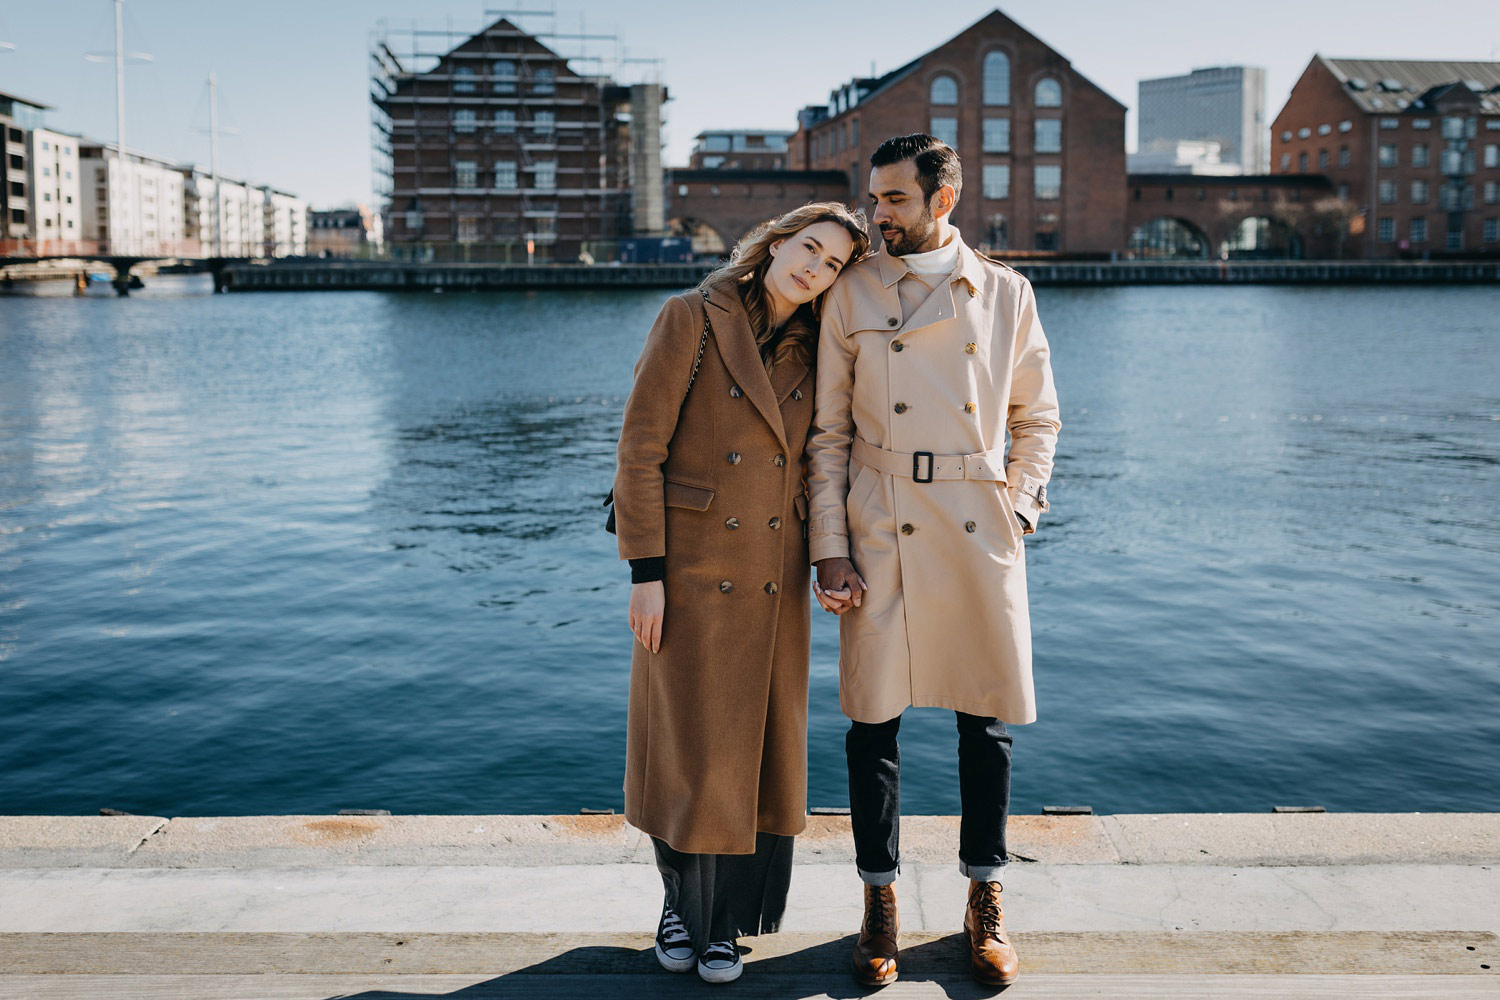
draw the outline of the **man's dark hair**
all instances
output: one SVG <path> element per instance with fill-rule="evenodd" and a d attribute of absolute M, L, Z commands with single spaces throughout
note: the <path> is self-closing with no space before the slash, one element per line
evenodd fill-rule
<path fill-rule="evenodd" d="M 962 187 L 962 175 L 960 159 L 951 147 L 936 137 L 922 132 L 887 139 L 870 156 L 870 165 L 875 168 L 890 165 L 910 159 L 914 160 L 919 184 L 928 202 L 942 185 L 952 185 L 957 199 Z"/>

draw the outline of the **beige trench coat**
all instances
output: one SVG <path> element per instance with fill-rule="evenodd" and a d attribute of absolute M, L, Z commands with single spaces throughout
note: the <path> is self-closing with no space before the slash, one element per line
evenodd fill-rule
<path fill-rule="evenodd" d="M 768 376 L 742 303 L 735 291 L 719 289 L 705 302 L 697 291 L 669 298 L 648 335 L 625 410 L 614 489 L 620 558 L 666 557 L 665 612 L 659 653 L 633 643 L 624 790 L 626 820 L 684 853 L 751 854 L 756 849 L 756 832 L 797 835 L 806 823 L 806 747 L 811 596 L 804 524 L 807 512 L 801 456 L 812 416 L 814 372 L 800 359 L 779 360 Z M 684 401 L 707 309 L 712 328 L 695 383 Z"/>
<path fill-rule="evenodd" d="M 910 705 L 937 706 L 1020 724 L 1036 720 L 1024 547 L 1018 511 L 1034 530 L 1044 510 L 1060 422 L 1047 345 L 1030 284 L 1022 275 L 961 245 L 958 265 L 910 316 L 903 316 L 897 285 L 909 272 L 902 260 L 882 252 L 847 269 L 825 299 L 818 362 L 816 414 L 809 444 L 811 560 L 848 555 L 870 588 L 861 606 L 841 616 L 840 698 L 845 715 L 871 724 L 893 718 Z"/>

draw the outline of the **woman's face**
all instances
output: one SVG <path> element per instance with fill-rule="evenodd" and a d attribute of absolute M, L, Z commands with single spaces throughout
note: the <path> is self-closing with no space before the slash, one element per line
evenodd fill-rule
<path fill-rule="evenodd" d="M 805 227 L 793 236 L 771 244 L 770 249 L 773 259 L 766 275 L 766 282 L 772 294 L 794 306 L 810 302 L 827 290 L 848 262 L 853 249 L 853 239 L 843 226 L 830 221 L 820 221 Z"/>

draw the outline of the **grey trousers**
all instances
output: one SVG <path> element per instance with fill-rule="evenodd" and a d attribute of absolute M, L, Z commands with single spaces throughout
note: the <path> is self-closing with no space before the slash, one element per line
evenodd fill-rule
<path fill-rule="evenodd" d="M 663 878 L 666 904 L 679 914 L 692 938 L 694 949 L 701 954 L 708 943 L 778 931 L 784 913 L 790 881 L 795 837 L 757 833 L 755 854 L 743 855 L 686 854 L 676 851 L 657 837 L 652 838 L 658 868 Z"/>

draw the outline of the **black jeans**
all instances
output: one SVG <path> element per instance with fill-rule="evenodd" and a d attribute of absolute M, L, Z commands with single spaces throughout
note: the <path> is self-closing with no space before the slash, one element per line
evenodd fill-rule
<path fill-rule="evenodd" d="M 959 855 L 961 873 L 983 881 L 994 881 L 1006 863 L 1005 830 L 1009 802 L 1012 738 L 1002 720 L 957 712 L 960 793 L 962 810 Z M 859 874 L 867 884 L 886 885 L 894 881 L 899 870 L 900 764 L 898 737 L 900 715 L 885 722 L 873 724 L 853 722 L 846 738 L 852 824 Z"/>

